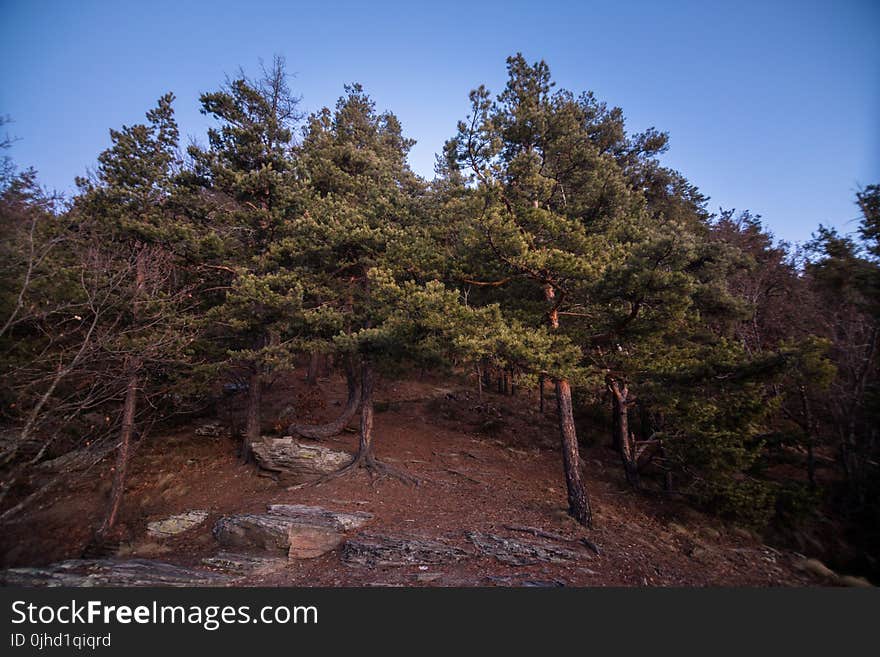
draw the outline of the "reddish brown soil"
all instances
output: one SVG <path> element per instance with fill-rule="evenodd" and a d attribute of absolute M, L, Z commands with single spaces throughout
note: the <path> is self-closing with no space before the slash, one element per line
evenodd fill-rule
<path fill-rule="evenodd" d="M 578 563 L 512 566 L 484 557 L 436 567 L 358 568 L 345 566 L 335 552 L 316 559 L 293 562 L 284 572 L 253 580 L 252 584 L 290 586 L 436 585 L 445 586 L 517 585 L 530 580 L 572 586 L 637 586 L 800 585 L 816 583 L 792 565 L 799 556 L 765 546 L 755 534 L 723 525 L 673 500 L 633 493 L 626 485 L 616 454 L 603 445 L 583 449 L 586 479 L 594 508 L 595 530 L 585 530 L 565 515 L 565 489 L 556 437 L 554 404 L 548 402 L 544 416 L 537 411 L 536 392 L 521 392 L 515 397 L 486 393 L 481 404 L 474 389 L 460 382 L 425 377 L 419 380 L 379 384 L 374 446 L 380 459 L 423 480 L 417 488 L 392 479 L 371 480 L 365 471 L 315 487 L 291 491 L 238 460 L 232 439 L 195 436 L 194 426 L 146 441 L 135 454 L 121 518 L 120 556 L 140 556 L 193 565 L 218 549 L 209 530 L 219 515 L 264 511 L 267 503 L 298 503 L 322 505 L 335 510 L 368 511 L 376 517 L 369 527 L 372 532 L 443 538 L 463 548 L 471 548 L 464 534 L 468 529 L 511 535 L 504 525 L 525 525 L 573 538 L 585 536 L 600 547 L 601 555 L 586 553 Z M 25 520 L 10 526 L 0 539 L 0 560 L 4 566 L 39 565 L 80 556 L 103 512 L 109 488 L 109 462 L 103 472 L 31 512 Z M 268 395 L 268 425 L 276 424 L 279 408 L 312 404 L 314 420 L 329 417 L 338 411 L 345 385 L 338 379 L 320 381 L 318 391 L 308 390 L 299 376 L 274 384 Z M 146 537 L 146 522 L 191 509 L 208 509 L 212 516 L 198 528 L 160 543 Z M 358 440 L 353 432 L 325 442 L 353 452 Z"/>

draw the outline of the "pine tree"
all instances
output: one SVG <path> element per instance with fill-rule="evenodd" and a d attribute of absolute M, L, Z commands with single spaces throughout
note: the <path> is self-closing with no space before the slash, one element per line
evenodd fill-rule
<path fill-rule="evenodd" d="M 191 193 L 181 201 L 190 207 L 189 213 L 210 233 L 212 248 L 204 250 L 202 269 L 217 275 L 204 285 L 216 292 L 206 301 L 210 343 L 203 345 L 214 370 L 241 374 L 248 389 L 245 436 L 241 452 L 243 460 L 250 459 L 250 445 L 261 437 L 261 399 L 265 376 L 274 367 L 289 365 L 293 356 L 291 338 L 302 295 L 297 275 L 277 267 L 270 254 L 275 244 L 285 237 L 288 224 L 301 210 L 302 198 L 294 150 L 293 131 L 300 118 L 297 99 L 289 89 L 284 60 L 277 57 L 256 81 L 241 74 L 218 91 L 201 96 L 202 112 L 218 120 L 218 126 L 208 131 L 208 148 L 193 146 L 187 149 L 193 165 L 181 178 L 181 185 Z"/>
<path fill-rule="evenodd" d="M 376 373 L 391 352 L 390 337 L 384 325 L 389 310 L 376 295 L 377 282 L 388 270 L 414 219 L 413 197 L 418 194 L 422 184 L 410 170 L 405 158 L 413 142 L 403 137 L 398 119 L 389 112 L 378 114 L 371 100 L 357 84 L 348 86 L 332 112 L 328 107 L 309 117 L 300 153 L 302 174 L 307 182 L 309 196 L 305 212 L 293 223 L 287 237 L 279 242 L 270 255 L 278 267 L 295 274 L 303 286 L 302 336 L 311 351 L 334 354 L 346 366 L 350 398 L 339 420 L 319 429 L 293 424 L 290 431 L 318 438 L 341 430 L 359 404 L 361 410 L 359 451 L 346 472 L 361 466 L 386 473 L 391 470 L 375 459 L 372 449 L 373 398 Z"/>
<path fill-rule="evenodd" d="M 627 259 L 633 236 L 644 216 L 644 200 L 632 192 L 625 171 L 606 139 L 613 122 L 588 93 L 578 98 L 566 91 L 553 92 L 549 69 L 543 61 L 529 65 L 520 54 L 508 59 L 508 84 L 494 102 L 483 86 L 471 93 L 471 115 L 458 125 L 458 135 L 445 147 L 449 169 L 467 171 L 474 184 L 472 208 L 476 211 L 465 244 L 472 244 L 489 256 L 490 268 L 479 266 L 467 279 L 477 281 L 484 290 L 492 290 L 487 299 L 500 300 L 506 314 L 530 327 L 543 322 L 552 332 L 563 332 L 577 344 L 638 312 L 639 300 L 622 294 L 610 311 L 607 304 L 597 303 L 596 290 L 611 271 Z M 580 456 L 572 409 L 571 376 L 585 382 L 591 373 L 587 367 L 570 371 L 541 371 L 555 383 L 570 514 L 585 526 L 591 524 L 591 508 L 580 474 Z M 615 317 L 620 308 L 626 309 L 622 318 Z M 465 263 L 475 259 L 466 255 Z"/>

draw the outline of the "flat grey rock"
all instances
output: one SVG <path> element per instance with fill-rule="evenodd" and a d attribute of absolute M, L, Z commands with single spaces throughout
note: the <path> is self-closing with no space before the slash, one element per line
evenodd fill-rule
<path fill-rule="evenodd" d="M 349 565 L 370 567 L 381 566 L 394 566 L 442 564 L 461 560 L 471 555 L 461 549 L 438 540 L 411 536 L 391 536 L 363 532 L 342 545 L 341 561 Z"/>
<path fill-rule="evenodd" d="M 371 514 L 366 512 L 341 512 L 333 511 L 320 507 L 296 504 L 270 504 L 267 508 L 270 515 L 284 516 L 305 524 L 325 524 L 341 531 L 349 531 L 360 528 L 375 517 Z"/>
<path fill-rule="evenodd" d="M 584 553 L 538 541 L 509 538 L 481 532 L 467 532 L 467 536 L 481 554 L 494 557 L 500 561 L 514 565 L 530 565 L 543 562 L 558 563 L 577 560 L 586 557 Z"/>
<path fill-rule="evenodd" d="M 193 586 L 222 586 L 230 584 L 232 579 L 224 575 L 162 562 L 143 559 L 117 560 L 111 559 L 69 560 L 37 568 L 15 568 L 0 572 L 0 584 L 7 586 L 36 587 L 52 587 L 63 586 L 80 587 L 113 586 L 125 587 L 154 586 L 184 587 Z"/>

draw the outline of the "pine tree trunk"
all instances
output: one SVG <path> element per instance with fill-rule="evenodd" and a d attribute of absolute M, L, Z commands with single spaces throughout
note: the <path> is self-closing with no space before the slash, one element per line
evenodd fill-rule
<path fill-rule="evenodd" d="M 120 441 L 118 446 L 109 506 L 107 514 L 98 532 L 99 536 L 103 538 L 112 530 L 116 522 L 123 497 L 131 448 L 131 442 L 134 429 L 136 411 L 138 384 L 139 380 L 138 376 L 139 364 L 136 360 L 132 360 L 128 369 L 131 373 L 127 382 L 121 421 Z"/>
<path fill-rule="evenodd" d="M 567 379 L 555 378 L 555 385 L 561 442 L 569 505 L 569 514 L 585 527 L 592 527 L 592 514 L 587 493 L 580 475 L 580 462 L 579 447 L 574 420 L 570 385 Z M 548 283 L 544 287 L 545 299 L 550 305 L 547 316 L 549 328 L 555 331 L 559 326 L 559 318 L 558 307 L 554 301 L 555 293 L 553 286 Z"/>
<path fill-rule="evenodd" d="M 372 366 L 369 362 L 365 360 L 362 369 L 361 415 L 360 419 L 358 452 L 356 460 L 362 460 L 369 463 L 373 460 L 372 445 L 372 437 L 374 410 L 373 403 L 374 374 Z"/>
<path fill-rule="evenodd" d="M 127 356 L 123 370 L 128 374 L 121 421 L 120 438 L 111 492 L 109 508 L 105 519 L 97 533 L 98 539 L 103 540 L 114 527 L 123 498 L 135 420 L 140 369 L 142 364 L 140 358 L 133 356 Z M 137 325 L 141 312 L 141 299 L 146 279 L 146 253 L 142 245 L 138 244 L 135 265 L 135 287 L 132 299 L 132 310 L 133 322 Z"/>
<path fill-rule="evenodd" d="M 249 380 L 246 415 L 245 435 L 242 446 L 241 458 L 244 463 L 250 462 L 252 458 L 251 445 L 260 440 L 261 434 L 261 413 L 262 379 L 259 365 L 253 364 Z"/>
<path fill-rule="evenodd" d="M 544 391 L 545 377 L 542 373 L 539 377 L 538 385 L 539 391 L 539 410 L 541 415 L 543 416 L 545 409 L 545 402 Z"/>
<path fill-rule="evenodd" d="M 610 377 L 606 380 L 614 402 L 614 414 L 615 438 L 614 442 L 618 445 L 628 483 L 635 487 L 639 487 L 639 478 L 635 445 L 628 427 L 629 393 L 627 384 L 622 386 L 617 380 Z"/>
<path fill-rule="evenodd" d="M 573 417 L 573 413 L 571 391 L 569 383 L 566 379 L 556 379 L 555 383 L 565 476 L 568 494 L 569 514 L 579 523 L 590 528 L 592 524 L 592 514 L 587 494 L 580 476 L 580 460 L 578 442 Z"/>
<path fill-rule="evenodd" d="M 609 390 L 612 402 L 611 435 L 612 440 L 611 443 L 613 449 L 618 452 L 622 452 L 622 446 L 620 438 L 619 415 L 619 402 L 616 395 L 611 391 Z"/>

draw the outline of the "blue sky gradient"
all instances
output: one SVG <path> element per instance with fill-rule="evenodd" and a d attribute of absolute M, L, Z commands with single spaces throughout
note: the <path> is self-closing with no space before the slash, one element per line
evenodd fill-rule
<path fill-rule="evenodd" d="M 631 131 L 654 126 L 671 134 L 671 151 L 663 158 L 711 197 L 710 207 L 749 209 L 761 215 L 778 238 L 805 241 L 820 222 L 852 231 L 859 216 L 852 199 L 859 187 L 880 181 L 880 2 L 869 0 L 812 1 L 516 2 L 196 2 L 0 1 L 0 113 L 13 117 L 7 132 L 18 138 L 11 152 L 18 165 L 36 167 L 45 186 L 66 192 L 109 143 L 108 129 L 138 122 L 164 91 L 174 91 L 182 137 L 202 140 L 209 120 L 199 114 L 198 94 L 217 88 L 227 73 L 257 72 L 259 60 L 284 55 L 307 112 L 335 102 L 346 82 L 360 81 L 381 108 L 397 113 L 407 135 L 419 141 L 410 155 L 414 170 L 430 178 L 435 155 L 468 109 L 467 91 L 482 83 L 498 93 L 506 80 L 505 57 L 520 50 L 529 60 L 546 59 L 558 85 L 577 92 L 591 88 L 600 99 L 622 107 Z"/>

